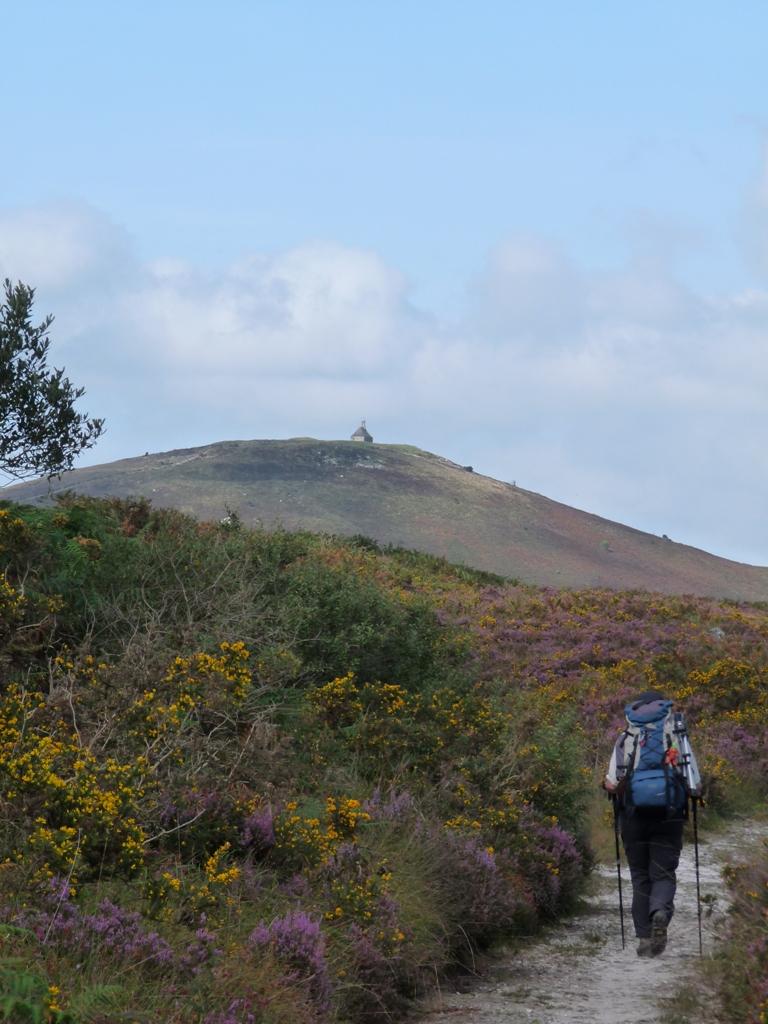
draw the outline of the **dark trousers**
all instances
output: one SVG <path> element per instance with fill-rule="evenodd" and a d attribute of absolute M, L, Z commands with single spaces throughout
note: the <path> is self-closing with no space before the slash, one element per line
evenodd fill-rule
<path fill-rule="evenodd" d="M 633 890 L 632 913 L 637 938 L 647 938 L 651 936 L 651 917 L 657 911 L 663 911 L 671 918 L 674 908 L 674 897 L 676 889 L 676 872 L 682 847 L 683 822 L 680 818 L 667 820 L 665 812 L 658 814 L 636 810 L 629 815 L 621 814 L 621 835 L 630 870 Z"/>

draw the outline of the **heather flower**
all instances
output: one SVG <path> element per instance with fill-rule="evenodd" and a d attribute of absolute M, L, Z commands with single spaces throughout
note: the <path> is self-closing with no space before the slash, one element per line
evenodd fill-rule
<path fill-rule="evenodd" d="M 43 944 L 65 949 L 90 950 L 108 950 L 111 956 L 120 959 L 159 963 L 167 963 L 174 959 L 173 949 L 155 932 L 146 932 L 140 914 L 127 911 L 104 899 L 94 914 L 83 914 L 78 906 L 71 902 L 68 883 L 54 877 L 50 882 L 43 901 L 47 909 L 27 911 L 14 917 L 14 922 L 33 931 Z"/>
<path fill-rule="evenodd" d="M 456 882 L 457 916 L 464 934 L 480 945 L 486 945 L 501 934 L 529 929 L 536 918 L 535 900 L 521 876 L 517 865 L 504 850 L 500 854 L 484 846 L 481 838 L 461 836 L 449 831 L 444 834 L 444 841 L 451 855 L 450 865 L 451 879 Z"/>
<path fill-rule="evenodd" d="M 412 816 L 415 810 L 412 798 L 407 792 L 391 792 L 385 800 L 382 796 L 381 791 L 378 787 L 374 790 L 372 797 L 363 803 L 363 808 L 369 815 L 372 822 L 389 822 L 401 824 L 407 822 Z"/>
<path fill-rule="evenodd" d="M 189 944 L 186 948 L 185 953 L 178 957 L 178 961 L 181 967 L 187 969 L 194 975 L 198 975 L 204 966 L 208 966 L 218 957 L 223 955 L 222 950 L 214 948 L 217 940 L 216 935 L 204 927 L 200 927 L 195 934 L 196 941 Z M 201 915 L 201 921 L 205 921 L 205 915 Z"/>
<path fill-rule="evenodd" d="M 726 868 L 723 873 L 733 897 L 730 916 L 726 928 L 723 964 L 725 1009 L 746 1024 L 764 1024 L 768 1007 L 768 937 L 766 933 L 766 920 L 768 916 L 768 844 L 764 844 L 763 854 L 750 864 Z"/>
<path fill-rule="evenodd" d="M 327 1006 L 331 991 L 331 985 L 324 960 L 325 942 L 319 923 L 299 909 L 288 911 L 284 917 L 275 918 L 268 926 L 262 921 L 249 937 L 249 944 L 255 948 L 264 947 L 269 948 L 294 971 L 294 977 L 305 981 L 314 1000 L 323 1008 Z"/>
<path fill-rule="evenodd" d="M 553 914 L 565 909 L 567 904 L 577 894 L 580 877 L 583 873 L 583 861 L 572 836 L 556 824 L 536 820 L 530 810 L 521 822 L 525 837 L 525 844 L 519 844 L 513 857 L 514 862 L 523 875 L 537 909 L 544 914 Z"/>
<path fill-rule="evenodd" d="M 256 1017 L 246 1010 L 250 1002 L 245 999 L 236 999 L 231 1004 L 227 1010 L 217 1014 L 211 1014 L 205 1017 L 203 1024 L 255 1024 Z"/>
<path fill-rule="evenodd" d="M 359 925 L 353 923 L 348 932 L 349 946 L 351 955 L 350 972 L 350 982 L 342 993 L 344 1014 L 348 1017 L 363 1024 L 382 1024 L 402 1015 L 407 1006 L 407 1000 L 414 995 L 414 979 L 402 969 L 404 964 L 397 958 L 385 954 L 375 936 Z M 388 952 L 397 953 L 399 947 L 395 946 Z"/>
<path fill-rule="evenodd" d="M 275 845 L 276 839 L 274 830 L 272 810 L 265 805 L 253 811 L 243 824 L 240 844 L 245 848 L 257 853 L 263 852 Z"/>
<path fill-rule="evenodd" d="M 310 899 L 312 895 L 312 888 L 306 874 L 302 873 L 296 873 L 286 882 L 280 888 L 285 894 L 292 897 L 297 900 L 305 899 Z"/>

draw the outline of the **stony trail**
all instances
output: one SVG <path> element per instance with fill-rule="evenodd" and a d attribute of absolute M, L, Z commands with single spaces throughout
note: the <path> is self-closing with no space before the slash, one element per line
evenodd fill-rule
<path fill-rule="evenodd" d="M 484 966 L 481 978 L 468 993 L 441 993 L 424 1015 L 430 1023 L 449 1014 L 450 1024 L 613 1024 L 659 1024 L 663 1000 L 669 998 L 684 981 L 699 951 L 693 842 L 685 845 L 679 867 L 675 917 L 670 927 L 668 948 L 662 956 L 652 959 L 638 958 L 629 909 L 631 890 L 628 871 L 622 853 L 627 947 L 622 952 L 615 868 L 602 867 L 597 871 L 597 892 L 586 900 L 588 911 L 565 922 L 523 951 L 501 957 Z M 712 948 L 715 925 L 727 910 L 727 897 L 719 874 L 725 859 L 741 860 L 768 832 L 766 825 L 747 820 L 709 837 L 700 845 L 701 893 L 706 902 L 701 916 L 705 955 Z"/>

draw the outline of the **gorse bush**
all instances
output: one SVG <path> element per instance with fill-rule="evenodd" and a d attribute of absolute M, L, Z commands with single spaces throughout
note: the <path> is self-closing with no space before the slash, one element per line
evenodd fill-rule
<path fill-rule="evenodd" d="M 586 811 L 590 792 L 620 726 L 623 703 L 651 682 L 668 688 L 693 720 L 711 791 L 725 797 L 746 784 L 759 796 L 768 786 L 764 641 L 767 620 L 762 610 L 638 594 L 570 594 L 521 588 L 417 553 L 304 533 L 244 529 L 238 521 L 206 524 L 139 499 L 98 501 L 65 494 L 54 509 L 0 506 L 0 842 L 5 880 L 0 951 L 56 997 L 37 1000 L 40 1017 L 87 1012 L 89 993 L 111 993 L 98 1020 L 149 1018 L 171 1022 L 306 1021 L 336 1016 L 375 1024 L 401 1012 L 435 973 L 508 935 L 528 935 L 573 904 L 591 862 Z"/>
<path fill-rule="evenodd" d="M 375 683 L 355 684 L 354 674 L 350 673 L 310 692 L 305 723 L 307 742 L 312 742 L 321 760 L 338 759 L 351 752 L 362 772 L 375 778 L 385 769 L 390 780 L 415 774 L 435 779 L 449 771 L 474 777 L 485 773 L 488 760 L 500 747 L 505 726 L 504 716 L 494 709 L 493 701 L 478 686 L 464 693 L 451 688 L 438 688 L 429 693 L 410 692 L 397 684 Z"/>

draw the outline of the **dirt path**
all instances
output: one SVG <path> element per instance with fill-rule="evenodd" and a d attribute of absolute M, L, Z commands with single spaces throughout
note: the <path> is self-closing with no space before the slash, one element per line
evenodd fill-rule
<path fill-rule="evenodd" d="M 667 952 L 652 960 L 638 958 L 629 912 L 630 887 L 628 869 L 623 865 L 627 949 L 621 949 L 616 873 L 609 868 L 600 868 L 597 894 L 587 900 L 589 912 L 564 923 L 530 948 L 491 963 L 484 971 L 484 977 L 466 994 L 443 992 L 425 1015 L 431 1022 L 450 1013 L 450 1024 L 595 1024 L 658 1024 L 662 1000 L 670 997 L 682 982 L 698 950 L 694 854 L 692 842 L 684 849 L 678 873 L 676 912 L 670 930 Z M 766 826 L 747 821 L 709 838 L 700 848 L 702 897 L 715 902 L 709 916 L 703 911 L 704 952 L 711 949 L 715 922 L 725 913 L 727 903 L 719 873 L 724 859 L 739 859 L 766 834 Z"/>

